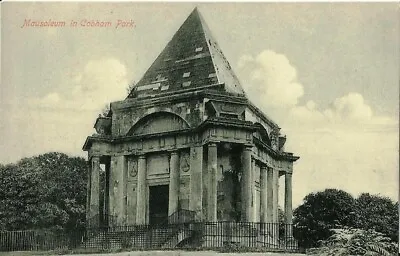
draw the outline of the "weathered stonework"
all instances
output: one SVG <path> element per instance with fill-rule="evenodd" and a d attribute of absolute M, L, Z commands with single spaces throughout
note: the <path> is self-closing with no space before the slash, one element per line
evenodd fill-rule
<path fill-rule="evenodd" d="M 238 80 L 197 10 L 195 9 L 125 100 L 112 103 L 107 117 L 99 117 L 95 123 L 96 134 L 87 138 L 83 148 L 89 155 L 88 218 L 109 215 L 114 216 L 116 225 L 128 225 L 156 223 L 183 209 L 195 211 L 195 221 L 225 221 L 278 222 L 278 181 L 280 176 L 285 176 L 285 219 L 288 224 L 292 222 L 292 184 L 293 163 L 299 158 L 291 153 L 284 152 L 285 137 L 281 135 L 279 126 L 270 119 L 248 100 Z M 100 184 L 101 168 L 104 168 L 104 184 Z M 104 188 L 104 198 L 99 198 L 100 187 Z M 286 233 L 291 236 L 291 229 Z"/>

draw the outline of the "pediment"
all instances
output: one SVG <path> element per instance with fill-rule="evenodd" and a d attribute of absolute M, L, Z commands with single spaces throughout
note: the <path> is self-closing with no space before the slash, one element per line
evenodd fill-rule
<path fill-rule="evenodd" d="M 269 136 L 267 131 L 263 125 L 259 123 L 255 123 L 255 124 L 257 127 L 258 128 L 255 134 L 256 137 L 268 145 L 271 146 L 271 141 L 270 136 Z"/>
<path fill-rule="evenodd" d="M 154 134 L 167 132 L 174 131 L 184 130 L 190 128 L 187 122 L 181 117 L 175 114 L 168 112 L 157 112 L 146 116 L 141 119 L 135 124 L 132 127 L 129 131 L 127 135 L 137 135 Z"/>
<path fill-rule="evenodd" d="M 245 111 L 245 106 L 240 104 L 236 104 L 225 102 L 218 102 L 210 101 L 207 105 L 209 111 L 218 117 L 226 117 L 230 118 L 241 119 L 240 117 L 242 116 L 244 111 Z"/>

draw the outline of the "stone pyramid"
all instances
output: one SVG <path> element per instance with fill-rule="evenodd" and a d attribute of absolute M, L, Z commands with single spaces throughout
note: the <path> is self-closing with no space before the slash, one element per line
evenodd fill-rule
<path fill-rule="evenodd" d="M 195 8 L 178 30 L 150 67 L 128 95 L 129 98 L 163 95 L 166 93 L 177 93 L 195 89 L 199 89 L 212 85 L 223 84 L 223 87 L 226 92 L 245 96 L 245 94 L 238 79 L 210 31 L 199 11 Z"/>

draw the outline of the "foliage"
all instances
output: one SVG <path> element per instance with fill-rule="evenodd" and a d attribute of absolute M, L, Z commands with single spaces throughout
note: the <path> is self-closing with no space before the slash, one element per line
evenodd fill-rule
<path fill-rule="evenodd" d="M 314 247 L 318 246 L 320 240 L 326 239 L 332 235 L 331 228 L 346 226 L 354 226 L 355 218 L 355 200 L 350 194 L 342 190 L 332 189 L 327 189 L 323 191 L 315 193 L 311 193 L 304 198 L 304 203 L 294 210 L 294 218 L 293 222 L 295 226 L 294 235 L 298 240 L 301 247 L 306 248 Z"/>
<path fill-rule="evenodd" d="M 371 195 L 367 193 L 361 194 L 358 198 L 354 199 L 351 195 L 344 191 L 335 189 L 327 189 L 323 192 L 311 193 L 304 198 L 304 203 L 294 210 L 294 235 L 298 240 L 301 247 L 306 248 L 317 247 L 321 241 L 325 240 L 333 234 L 331 229 L 345 227 L 357 228 L 365 230 L 371 229 L 384 235 L 389 237 L 392 241 L 398 241 L 398 225 L 399 227 L 398 203 L 394 203 L 391 199 L 377 195 Z"/>
<path fill-rule="evenodd" d="M 309 254 L 314 254 L 323 256 L 344 255 L 380 255 L 385 256 L 396 255 L 398 250 L 397 244 L 393 242 L 382 234 L 372 230 L 350 229 L 333 229 L 334 234 L 325 241 L 323 243 L 321 247 L 309 251 Z"/>
<path fill-rule="evenodd" d="M 362 193 L 356 200 L 356 204 L 357 216 L 356 223 L 355 227 L 366 230 L 368 229 L 372 229 L 378 232 L 380 232 L 389 237 L 394 241 L 398 241 L 398 231 L 399 223 L 398 202 L 394 203 L 390 198 L 384 197 L 377 195 L 371 195 L 368 193 Z"/>
<path fill-rule="evenodd" d="M 78 228 L 84 226 L 86 198 L 86 185 L 87 181 L 86 163 L 84 159 L 79 157 L 70 157 L 65 154 L 53 152 L 29 158 L 24 158 L 17 163 L 0 166 L 0 230 L 14 230 L 39 228 L 68 229 Z"/>

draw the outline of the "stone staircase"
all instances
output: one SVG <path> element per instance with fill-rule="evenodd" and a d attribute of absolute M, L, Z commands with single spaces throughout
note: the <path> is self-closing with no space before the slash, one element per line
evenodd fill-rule
<path fill-rule="evenodd" d="M 180 244 L 183 241 L 191 237 L 192 232 L 189 228 L 190 225 L 185 225 L 189 222 L 193 221 L 194 215 L 192 211 L 186 210 L 179 210 L 171 215 L 164 221 L 156 225 L 129 226 L 125 227 L 118 227 L 94 228 L 87 232 L 84 241 L 81 245 L 82 248 L 98 248 L 111 249 L 134 248 L 138 249 L 145 248 L 151 248 L 155 249 L 160 248 L 174 248 Z"/>
<path fill-rule="evenodd" d="M 179 244 L 187 239 L 191 238 L 193 231 L 188 229 L 182 228 L 184 229 L 180 229 L 168 238 L 166 242 L 162 245 L 162 248 L 175 248 L 179 246 Z"/>

